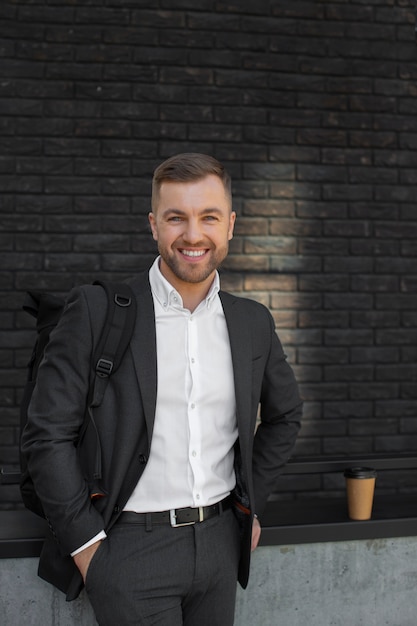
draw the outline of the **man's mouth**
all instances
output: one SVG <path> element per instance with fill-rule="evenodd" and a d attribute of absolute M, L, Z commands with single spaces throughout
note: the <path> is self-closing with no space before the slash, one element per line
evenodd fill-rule
<path fill-rule="evenodd" d="M 193 250 L 181 249 L 180 252 L 185 256 L 192 258 L 197 258 L 203 256 L 205 253 L 206 255 L 206 250 Z"/>

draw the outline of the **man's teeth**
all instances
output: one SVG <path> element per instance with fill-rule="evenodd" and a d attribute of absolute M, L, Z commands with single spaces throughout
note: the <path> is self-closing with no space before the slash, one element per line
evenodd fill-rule
<path fill-rule="evenodd" d="M 186 250 L 182 250 L 182 253 L 187 256 L 192 257 L 196 257 L 203 256 L 205 253 L 205 251 Z"/>

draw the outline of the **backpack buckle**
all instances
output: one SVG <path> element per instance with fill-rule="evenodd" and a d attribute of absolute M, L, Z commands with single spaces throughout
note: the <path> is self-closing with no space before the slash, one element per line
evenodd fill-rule
<path fill-rule="evenodd" d="M 130 297 L 124 296 L 118 293 L 117 292 L 114 296 L 114 300 L 117 305 L 121 307 L 127 307 L 131 305 L 132 300 Z"/>
<path fill-rule="evenodd" d="M 113 367 L 113 361 L 108 360 L 103 358 L 100 358 L 97 363 L 96 368 L 96 372 L 99 376 L 104 377 L 106 377 L 110 375 L 112 371 Z"/>

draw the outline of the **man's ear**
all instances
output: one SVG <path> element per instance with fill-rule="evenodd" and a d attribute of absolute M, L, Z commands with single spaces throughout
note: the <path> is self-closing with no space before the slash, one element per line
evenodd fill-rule
<path fill-rule="evenodd" d="M 234 211 L 232 211 L 230 215 L 229 221 L 228 236 L 228 240 L 230 241 L 233 237 L 234 228 L 236 217 L 236 212 Z"/>
<path fill-rule="evenodd" d="M 151 227 L 153 238 L 156 242 L 158 239 L 157 228 L 156 224 L 156 220 L 154 215 L 151 211 L 148 215 L 148 219 Z"/>

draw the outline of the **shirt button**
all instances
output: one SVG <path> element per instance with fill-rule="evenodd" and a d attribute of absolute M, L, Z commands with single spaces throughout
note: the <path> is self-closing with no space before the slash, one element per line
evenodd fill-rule
<path fill-rule="evenodd" d="M 199 500 L 200 498 L 200 494 L 196 494 L 196 499 Z"/>
<path fill-rule="evenodd" d="M 194 449 L 192 452 L 192 456 L 195 457 L 197 456 L 197 453 Z"/>
<path fill-rule="evenodd" d="M 195 408 L 195 404 L 193 402 L 191 405 L 191 409 L 194 409 Z"/>

